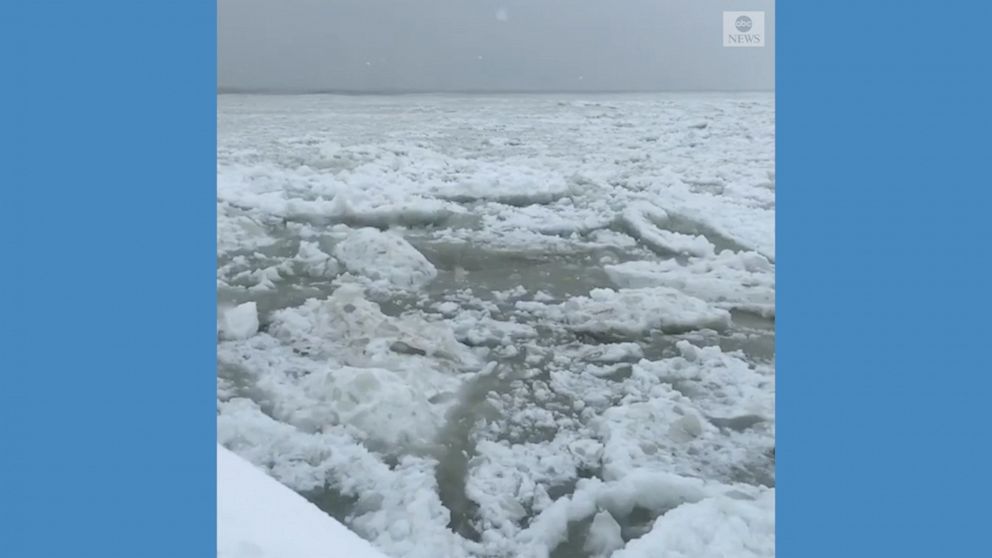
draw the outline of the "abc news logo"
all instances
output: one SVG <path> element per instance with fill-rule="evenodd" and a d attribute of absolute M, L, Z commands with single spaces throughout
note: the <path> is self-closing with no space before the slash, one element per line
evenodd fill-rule
<path fill-rule="evenodd" d="M 723 47 L 763 47 L 765 43 L 765 28 L 764 11 L 750 11 L 748 12 L 723 12 Z"/>

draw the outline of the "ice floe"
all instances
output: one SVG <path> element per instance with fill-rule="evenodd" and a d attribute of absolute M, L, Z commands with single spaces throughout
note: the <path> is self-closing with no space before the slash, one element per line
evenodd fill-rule
<path fill-rule="evenodd" d="M 334 248 L 334 253 L 348 271 L 368 278 L 377 283 L 384 283 L 389 287 L 404 289 L 414 289 L 422 287 L 431 281 L 437 275 L 437 271 L 433 265 L 401 236 L 371 228 L 362 228 L 352 232 Z"/>

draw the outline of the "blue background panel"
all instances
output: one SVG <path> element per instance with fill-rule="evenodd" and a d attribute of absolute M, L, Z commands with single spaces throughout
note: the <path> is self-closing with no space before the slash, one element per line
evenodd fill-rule
<path fill-rule="evenodd" d="M 215 3 L 189 0 L 164 2 L 57 1 L 7 2 L 0 9 L 2 100 L 0 187 L 3 191 L 3 342 L 0 391 L 0 557 L 205 557 L 215 555 L 215 67 Z"/>
<path fill-rule="evenodd" d="M 992 15 L 987 2 L 843 2 L 779 2 L 777 12 L 777 517 L 779 557 L 978 556 L 989 551 L 977 545 L 991 524 L 989 404 L 991 389 L 989 357 L 989 242 L 992 238 L 990 180 L 989 43 Z"/>

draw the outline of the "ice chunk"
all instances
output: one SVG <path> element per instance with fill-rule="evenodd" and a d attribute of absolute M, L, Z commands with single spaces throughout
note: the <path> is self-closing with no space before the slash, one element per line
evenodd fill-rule
<path fill-rule="evenodd" d="M 775 314 L 775 284 L 774 265 L 761 255 L 755 252 L 739 253 L 725 251 L 713 258 L 694 258 L 684 265 L 675 260 L 653 261 L 634 261 L 605 266 L 606 273 L 615 284 L 624 288 L 640 288 L 662 286 L 674 288 L 692 296 L 705 300 L 723 308 L 746 310 L 770 317 Z"/>
<path fill-rule="evenodd" d="M 487 317 L 485 312 L 474 310 L 464 310 L 456 317 L 448 321 L 458 340 L 472 346 L 487 346 L 506 345 L 519 340 L 536 337 L 538 333 L 534 328 L 528 325 L 505 321 L 495 320 Z"/>
<path fill-rule="evenodd" d="M 327 300 L 309 299 L 299 307 L 283 309 L 273 314 L 270 330 L 273 335 L 297 349 L 322 358 L 332 358 L 349 365 L 387 368 L 395 371 L 406 361 L 414 360 L 421 354 L 431 358 L 438 365 L 450 364 L 455 367 L 473 367 L 479 364 L 477 357 L 456 339 L 455 333 L 448 324 L 441 322 L 430 322 L 413 315 L 394 317 L 385 315 L 377 304 L 366 299 L 362 289 L 355 285 L 348 284 L 340 286 Z M 423 369 L 427 362 L 417 362 L 416 368 Z M 400 342 L 407 350 L 396 351 Z"/>
<path fill-rule="evenodd" d="M 699 299 L 667 287 L 655 287 L 642 289 L 593 289 L 588 297 L 574 297 L 559 305 L 547 305 L 542 303 L 523 301 L 516 303 L 518 309 L 535 313 L 549 319 L 561 322 L 569 329 L 579 332 L 624 335 L 640 335 L 656 329 L 668 332 L 678 332 L 703 328 L 724 329 L 730 326 L 730 312 L 710 305 Z"/>
<path fill-rule="evenodd" d="M 639 359 L 643 357 L 643 350 L 638 344 L 629 342 L 623 343 L 607 343 L 596 345 L 585 346 L 580 349 L 578 356 L 583 360 L 590 362 L 611 364 L 635 360 Z"/>
<path fill-rule="evenodd" d="M 310 374 L 304 381 L 303 386 L 306 393 L 313 398 L 313 409 L 332 409 L 340 422 L 354 426 L 362 431 L 381 447 L 407 446 L 428 442 L 438 426 L 438 419 L 431 411 L 427 396 L 396 373 L 381 368 L 361 368 L 344 367 L 327 370 L 322 374 Z"/>
<path fill-rule="evenodd" d="M 622 213 L 621 220 L 631 234 L 656 251 L 668 254 L 680 254 L 704 257 L 712 255 L 715 250 L 714 245 L 703 235 L 685 234 L 662 228 L 670 219 L 669 214 L 664 210 L 648 203 L 633 203 Z"/>
<path fill-rule="evenodd" d="M 224 308 L 220 309 L 220 317 L 219 332 L 222 338 L 227 339 L 246 339 L 256 334 L 259 326 L 256 302 L 247 302 L 231 308 Z"/>
<path fill-rule="evenodd" d="M 596 479 L 580 479 L 573 494 L 558 499 L 541 511 L 518 536 L 518 541 L 531 551 L 527 556 L 545 556 L 567 536 L 569 523 L 579 521 L 604 509 L 615 517 L 628 516 L 636 506 L 660 513 L 688 502 L 697 502 L 725 487 L 694 478 L 662 472 L 633 471 L 622 479 L 606 482 Z"/>
<path fill-rule="evenodd" d="M 613 558 L 655 558 L 661 556 L 690 556 L 694 558 L 769 558 L 775 556 L 775 490 L 764 491 L 755 499 L 739 499 L 723 495 L 680 506 L 657 519 L 651 531 L 643 536 L 630 542 L 627 547 L 613 554 Z"/>
<path fill-rule="evenodd" d="M 459 306 L 457 303 L 450 301 L 446 301 L 435 305 L 435 309 L 446 317 L 450 317 L 455 315 L 459 311 Z"/>
<path fill-rule="evenodd" d="M 424 286 L 436 277 L 438 271 L 427 259 L 401 236 L 371 228 L 356 229 L 336 246 L 334 250 L 336 256 L 350 272 L 364 276 L 384 286 L 398 289 L 413 290 Z"/>
<path fill-rule="evenodd" d="M 479 513 L 486 525 L 491 525 L 492 537 L 510 535 L 520 529 L 515 525 L 527 515 L 527 509 L 541 509 L 551 503 L 548 494 L 542 487 L 565 484 L 576 477 L 576 464 L 568 445 L 574 437 L 573 433 L 561 432 L 548 443 L 522 443 L 512 444 L 507 441 L 480 441 L 476 449 L 477 457 L 471 461 L 464 493 L 473 501 L 479 504 Z M 544 422 L 545 427 L 554 429 L 554 422 L 546 422 L 550 417 L 539 409 L 534 409 L 541 417 L 534 422 Z"/>
<path fill-rule="evenodd" d="M 253 249 L 273 244 L 275 241 L 257 221 L 245 215 L 236 214 L 228 205 L 218 204 L 217 211 L 217 254 L 225 254 L 239 250 Z"/>
<path fill-rule="evenodd" d="M 624 543 L 621 533 L 621 527 L 608 511 L 603 510 L 595 515 L 589 529 L 589 533 L 583 549 L 596 557 L 608 557 L 614 551 L 622 547 Z"/>
<path fill-rule="evenodd" d="M 314 278 L 324 278 L 336 276 L 339 271 L 337 262 L 332 257 L 321 250 L 317 242 L 301 241 L 297 254 L 294 260 L 302 272 Z"/>
<path fill-rule="evenodd" d="M 724 353 L 718 346 L 696 347 L 684 339 L 676 343 L 681 356 L 657 361 L 642 361 L 635 365 L 635 373 L 642 373 L 671 382 L 677 382 L 681 387 L 692 391 L 694 404 L 709 416 L 725 418 L 753 415 L 770 422 L 774 416 L 774 389 L 775 381 L 773 369 L 767 365 L 750 364 L 735 353 Z"/>
<path fill-rule="evenodd" d="M 565 196 L 570 192 L 568 184 L 561 175 L 555 172 L 541 171 L 524 167 L 508 167 L 496 165 L 482 165 L 470 176 L 456 184 L 445 186 L 437 190 L 437 195 L 444 199 L 460 202 L 491 201 L 521 207 L 536 204 L 547 204 Z"/>
<path fill-rule="evenodd" d="M 666 384 L 653 388 L 655 396 L 645 401 L 609 408 L 596 422 L 598 433 L 604 441 L 603 466 L 603 478 L 610 480 L 623 478 L 635 469 L 665 471 L 678 470 L 679 463 L 676 454 L 697 437 L 714 433 L 716 428 L 701 421 L 692 408 L 690 401 Z"/>

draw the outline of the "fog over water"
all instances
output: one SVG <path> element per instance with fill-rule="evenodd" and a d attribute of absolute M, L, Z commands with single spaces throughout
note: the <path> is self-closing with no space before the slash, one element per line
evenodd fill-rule
<path fill-rule="evenodd" d="M 774 1 L 768 0 L 737 2 L 710 0 L 625 0 L 617 3 L 600 0 L 435 0 L 428 2 L 399 2 L 391 0 L 218 0 L 218 84 L 222 91 L 558 91 L 771 90 L 774 86 Z M 768 41 L 765 48 L 723 48 L 721 41 L 722 10 L 765 10 Z"/>

